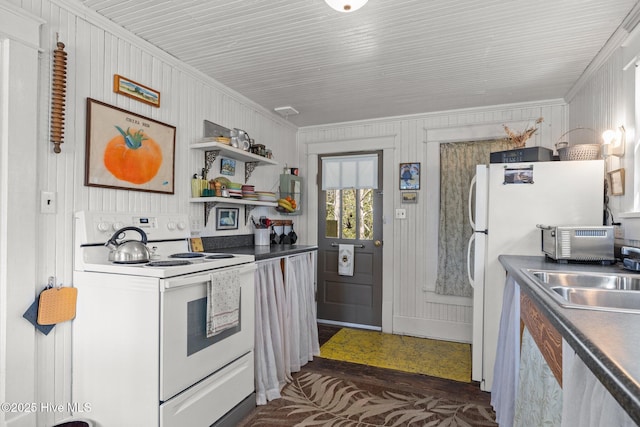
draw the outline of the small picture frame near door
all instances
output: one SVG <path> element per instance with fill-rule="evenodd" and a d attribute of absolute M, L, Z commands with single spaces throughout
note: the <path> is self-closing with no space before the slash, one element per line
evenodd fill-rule
<path fill-rule="evenodd" d="M 410 203 L 417 203 L 418 196 L 418 192 L 416 191 L 405 191 L 401 193 L 402 198 L 402 202 L 403 204 Z"/>
<path fill-rule="evenodd" d="M 420 190 L 420 163 L 400 163 L 400 170 L 399 174 L 400 190 Z"/>

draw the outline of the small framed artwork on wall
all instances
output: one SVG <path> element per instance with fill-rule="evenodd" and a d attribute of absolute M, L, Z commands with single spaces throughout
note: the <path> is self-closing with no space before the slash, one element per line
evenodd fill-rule
<path fill-rule="evenodd" d="M 117 74 L 114 74 L 114 92 L 153 106 L 156 107 L 160 107 L 160 92 Z"/>
<path fill-rule="evenodd" d="M 611 187 L 611 195 L 624 195 L 625 191 L 625 178 L 624 169 L 622 168 L 609 172 L 609 176 Z"/>
<path fill-rule="evenodd" d="M 402 197 L 402 203 L 417 203 L 418 193 L 417 191 L 404 191 L 401 193 Z"/>
<path fill-rule="evenodd" d="M 229 230 L 238 229 L 238 222 L 239 208 L 216 208 L 216 230 Z"/>
<path fill-rule="evenodd" d="M 232 159 L 221 158 L 221 174 L 230 176 L 234 176 L 235 174 L 236 165 L 236 161 Z"/>
<path fill-rule="evenodd" d="M 400 163 L 400 172 L 399 176 L 400 186 L 400 190 L 420 190 L 420 163 Z"/>

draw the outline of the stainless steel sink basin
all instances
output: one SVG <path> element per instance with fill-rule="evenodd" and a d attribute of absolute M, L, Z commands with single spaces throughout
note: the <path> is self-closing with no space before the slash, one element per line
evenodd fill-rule
<path fill-rule="evenodd" d="M 634 310 L 640 312 L 640 293 L 636 292 L 596 289 L 591 289 L 567 287 L 552 287 L 551 289 L 565 300 L 572 304 L 590 307 L 596 307 L 614 309 L 617 311 L 628 310 Z"/>
<path fill-rule="evenodd" d="M 640 313 L 640 275 L 627 274 L 591 273 L 536 270 L 526 270 L 525 273 L 544 291 L 563 307 L 622 312 Z"/>
<path fill-rule="evenodd" d="M 615 290 L 640 290 L 640 276 L 633 275 L 611 274 L 587 273 L 564 272 L 552 271 L 532 271 L 532 275 L 544 283 L 550 286 L 576 287 L 585 288 L 593 288 Z"/>

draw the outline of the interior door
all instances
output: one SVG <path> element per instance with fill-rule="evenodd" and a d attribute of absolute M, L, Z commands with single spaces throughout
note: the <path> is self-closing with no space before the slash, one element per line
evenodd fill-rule
<path fill-rule="evenodd" d="M 318 193 L 318 294 L 318 322 L 366 327 L 373 329 L 382 329 L 382 209 L 383 203 L 382 181 L 382 151 L 366 153 L 349 153 L 354 155 L 375 154 L 378 158 L 378 188 L 324 190 L 320 187 Z M 338 275 L 338 244 L 354 244 L 353 267 L 353 276 Z M 322 182 L 322 159 L 332 156 L 324 155 L 319 158 L 319 182 Z M 340 157 L 350 154 L 340 153 Z"/>

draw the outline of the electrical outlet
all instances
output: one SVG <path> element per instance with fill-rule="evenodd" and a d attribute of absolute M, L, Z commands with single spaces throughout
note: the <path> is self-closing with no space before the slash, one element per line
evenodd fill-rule
<path fill-rule="evenodd" d="M 395 212 L 395 218 L 398 219 L 406 219 L 406 209 L 396 209 Z"/>
<path fill-rule="evenodd" d="M 41 191 L 41 213 L 48 214 L 56 214 L 56 192 Z"/>
<path fill-rule="evenodd" d="M 193 218 L 192 216 L 191 221 L 191 231 L 194 232 L 198 232 L 202 231 L 203 227 L 203 221 L 199 218 Z"/>
<path fill-rule="evenodd" d="M 624 227 L 623 229 L 622 225 L 615 225 L 614 228 L 614 237 L 617 239 L 624 239 Z"/>

